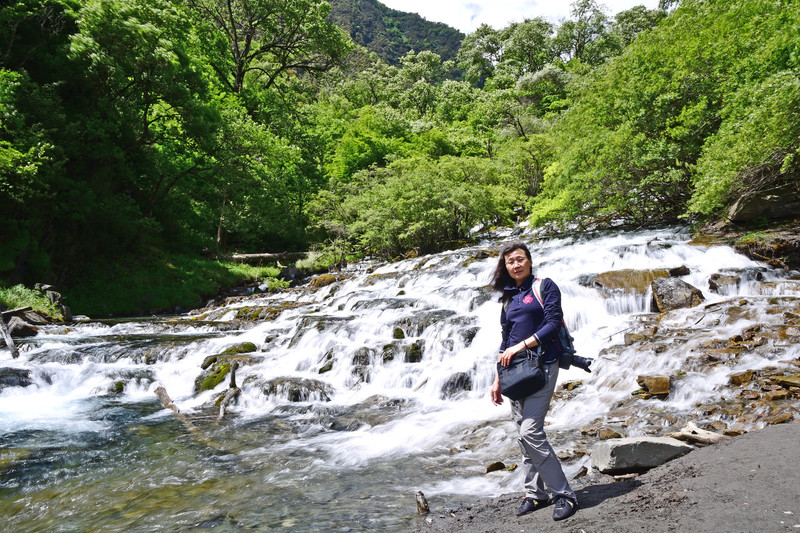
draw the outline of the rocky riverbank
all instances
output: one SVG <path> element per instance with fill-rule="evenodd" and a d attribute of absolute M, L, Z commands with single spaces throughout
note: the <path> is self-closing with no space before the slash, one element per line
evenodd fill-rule
<path fill-rule="evenodd" d="M 704 242 L 716 241 L 731 245 L 736 251 L 757 261 L 765 262 L 777 268 L 800 269 L 800 220 L 783 221 L 766 227 L 755 226 L 751 224 L 738 224 L 723 220 L 703 225 L 697 232 L 697 242 Z"/>
<path fill-rule="evenodd" d="M 499 531 L 528 532 L 620 532 L 719 531 L 748 533 L 755 531 L 797 531 L 800 527 L 800 478 L 793 469 L 800 459 L 800 423 L 768 427 L 697 450 L 638 476 L 617 478 L 594 472 L 572 482 L 582 504 L 577 514 L 563 522 L 552 521 L 552 506 L 522 517 L 514 516 L 523 493 L 482 500 L 468 506 L 452 509 L 439 506 L 435 497 L 429 500 L 430 514 L 419 519 L 416 531 L 420 533 L 479 533 Z"/>

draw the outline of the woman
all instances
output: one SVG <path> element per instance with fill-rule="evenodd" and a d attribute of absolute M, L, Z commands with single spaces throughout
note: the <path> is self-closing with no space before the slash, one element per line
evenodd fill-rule
<path fill-rule="evenodd" d="M 518 426 L 520 447 L 522 452 L 525 477 L 525 497 L 516 514 L 520 516 L 554 503 L 553 520 L 562 520 L 574 514 L 578 508 L 577 499 L 564 474 L 560 463 L 546 437 L 544 430 L 545 417 L 558 377 L 560 348 L 557 344 L 557 334 L 563 318 L 560 292 L 555 283 L 548 279 L 542 280 L 540 290 L 543 307 L 533 292 L 532 258 L 529 250 L 524 243 L 513 243 L 502 251 L 493 278 L 493 288 L 503 292 L 501 319 L 503 339 L 498 360 L 505 367 L 517 353 L 527 348 L 535 349 L 541 345 L 547 382 L 544 388 L 523 399 L 511 402 L 512 414 Z M 491 388 L 491 401 L 496 405 L 503 403 L 498 375 Z"/>

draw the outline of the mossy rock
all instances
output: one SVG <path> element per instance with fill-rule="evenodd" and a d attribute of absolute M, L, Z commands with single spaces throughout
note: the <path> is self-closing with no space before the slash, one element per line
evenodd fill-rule
<path fill-rule="evenodd" d="M 409 346 L 406 352 L 404 360 L 407 363 L 417 363 L 421 362 L 423 356 L 424 342 L 420 340 L 415 342 Z"/>
<path fill-rule="evenodd" d="M 111 394 L 118 395 L 123 393 L 124 391 L 124 382 L 120 381 L 115 381 L 109 388 L 109 393 Z"/>
<path fill-rule="evenodd" d="M 226 355 L 247 353 L 251 353 L 257 351 L 257 348 L 255 344 L 251 342 L 247 342 L 232 346 L 226 349 L 222 353 L 222 355 Z"/>
<path fill-rule="evenodd" d="M 313 279 L 309 283 L 309 287 L 313 289 L 318 289 L 332 284 L 336 282 L 337 278 L 333 275 L 329 274 L 322 274 Z"/>
<path fill-rule="evenodd" d="M 214 372 L 204 378 L 199 387 L 198 392 L 202 392 L 208 390 L 212 390 L 221 383 L 222 383 L 230 371 L 230 362 L 226 361 L 215 368 Z"/>
<path fill-rule="evenodd" d="M 406 335 L 405 334 L 402 328 L 396 326 L 393 330 L 393 338 L 396 339 L 404 339 Z"/>
<path fill-rule="evenodd" d="M 334 363 L 332 350 L 326 353 L 324 360 L 325 362 L 318 372 L 319 374 L 323 374 L 332 370 Z"/>

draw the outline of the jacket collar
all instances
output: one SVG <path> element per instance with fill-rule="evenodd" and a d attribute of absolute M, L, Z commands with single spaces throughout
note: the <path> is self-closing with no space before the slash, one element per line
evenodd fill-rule
<path fill-rule="evenodd" d="M 532 273 L 518 288 L 513 282 L 505 287 L 503 291 L 511 291 L 518 290 L 523 292 L 531 288 L 531 287 L 535 278 Z"/>

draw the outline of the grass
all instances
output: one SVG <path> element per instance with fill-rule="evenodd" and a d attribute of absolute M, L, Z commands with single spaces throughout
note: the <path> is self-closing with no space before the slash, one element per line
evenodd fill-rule
<path fill-rule="evenodd" d="M 215 296 L 224 290 L 250 283 L 266 282 L 270 289 L 280 289 L 289 284 L 277 278 L 281 270 L 273 266 L 258 267 L 208 258 L 183 255 L 157 255 L 94 268 L 92 272 L 86 272 L 78 282 L 64 292 L 65 302 L 75 314 L 84 314 L 92 317 L 125 316 L 176 312 L 203 305 L 206 299 Z"/>
<path fill-rule="evenodd" d="M 52 303 L 43 292 L 33 289 L 26 288 L 22 285 L 16 285 L 6 288 L 0 288 L 0 302 L 9 309 L 29 306 L 34 310 L 47 315 L 57 320 L 63 319 L 62 313 L 57 306 Z"/>

